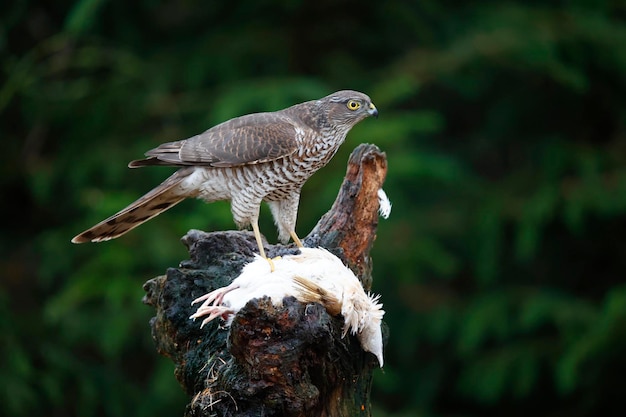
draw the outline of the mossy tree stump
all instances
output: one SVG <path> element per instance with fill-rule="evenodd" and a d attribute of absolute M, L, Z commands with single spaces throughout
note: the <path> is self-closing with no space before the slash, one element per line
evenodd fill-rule
<path fill-rule="evenodd" d="M 188 319 L 196 308 L 191 306 L 192 300 L 217 288 L 227 285 L 238 276 L 244 265 L 252 260 L 257 247 L 252 233 L 231 231 L 208 233 L 192 230 L 182 240 L 189 250 L 190 260 L 182 262 L 179 268 L 169 268 L 167 274 L 146 282 L 144 302 L 156 309 L 156 316 L 151 320 L 152 334 L 158 352 L 172 360 L 176 365 L 175 376 L 185 391 L 192 399 L 185 412 L 187 417 L 230 416 L 318 416 L 349 417 L 371 415 L 369 399 L 373 370 L 378 364 L 374 355 L 363 351 L 356 337 L 350 335 L 342 339 L 343 317 L 331 317 L 320 304 L 302 304 L 294 298 L 285 299 L 281 308 L 273 306 L 268 298 L 251 300 L 235 317 L 230 328 L 224 328 L 219 320 L 215 320 L 200 330 L 200 323 Z M 352 152 L 343 184 L 334 204 L 303 242 L 307 247 L 324 247 L 339 256 L 354 271 L 368 291 L 371 286 L 371 261 L 369 253 L 375 238 L 378 221 L 378 191 L 382 186 L 386 173 L 386 156 L 374 145 L 361 145 Z M 267 254 L 271 257 L 298 252 L 294 245 L 285 246 L 265 244 Z"/>

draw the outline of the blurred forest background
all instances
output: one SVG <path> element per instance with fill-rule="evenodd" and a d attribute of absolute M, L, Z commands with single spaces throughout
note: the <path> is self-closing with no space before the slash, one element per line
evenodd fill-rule
<path fill-rule="evenodd" d="M 125 164 L 160 143 L 189 137 L 229 118 L 250 112 L 273 110 L 348 88 L 368 92 L 381 113 L 378 120 L 368 120 L 355 127 L 335 159 L 304 186 L 297 231 L 304 237 L 332 203 L 342 180 L 348 155 L 359 142 L 375 143 L 387 153 L 390 167 L 385 188 L 394 205 L 390 220 L 381 221 L 374 251 L 374 291 L 382 294 L 391 333 L 384 369 L 375 373 L 372 397 L 376 416 L 608 416 L 623 411 L 626 335 L 626 1 L 391 1 L 267 0 L 211 1 L 16 0 L 0 4 L 0 111 L 2 220 L 0 271 L 0 414 L 10 416 L 181 416 L 187 401 L 174 378 L 172 364 L 154 351 L 148 322 L 154 311 L 141 303 L 143 283 L 187 257 L 179 238 L 191 227 L 210 231 L 234 228 L 228 204 L 187 201 L 120 239 L 102 244 L 71 245 L 69 238 L 128 204 L 169 175 L 167 167 L 129 171 Z M 268 209 L 263 209 L 261 229 L 272 243 L 277 237 Z"/>

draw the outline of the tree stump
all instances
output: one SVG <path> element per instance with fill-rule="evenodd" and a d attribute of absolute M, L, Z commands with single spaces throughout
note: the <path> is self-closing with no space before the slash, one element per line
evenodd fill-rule
<path fill-rule="evenodd" d="M 166 274 L 146 282 L 144 302 L 157 310 L 150 323 L 157 351 L 176 363 L 175 376 L 192 400 L 185 410 L 186 417 L 231 416 L 323 416 L 346 417 L 371 415 L 369 399 L 373 369 L 379 365 L 374 355 L 363 351 L 356 337 L 349 334 L 342 339 L 343 318 L 330 316 L 320 304 L 304 304 L 293 298 L 285 298 L 282 307 L 275 307 L 268 298 L 253 299 L 237 314 L 229 328 L 223 328 L 217 319 L 200 329 L 200 323 L 188 319 L 197 309 L 191 306 L 191 300 L 215 289 L 227 285 L 238 276 L 244 265 L 252 260 L 257 249 L 253 234 L 247 231 L 206 233 L 192 229 L 182 240 L 189 250 L 190 260 L 182 262 L 179 268 L 169 268 Z M 360 145 L 353 152 L 349 160 L 346 176 L 334 204 L 303 242 L 306 247 L 324 247 L 340 257 L 355 273 L 367 291 L 371 286 L 371 261 L 369 253 L 375 238 L 378 221 L 378 190 L 382 187 L 387 167 L 385 155 L 374 145 Z M 285 246 L 264 244 L 269 257 L 299 252 L 294 245 Z"/>

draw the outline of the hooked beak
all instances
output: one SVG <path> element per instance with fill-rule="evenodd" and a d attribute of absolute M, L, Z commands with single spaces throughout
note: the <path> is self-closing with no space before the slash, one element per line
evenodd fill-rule
<path fill-rule="evenodd" d="M 371 116 L 375 116 L 373 117 L 378 118 L 378 111 L 374 104 L 372 103 L 370 103 L 368 113 Z"/>

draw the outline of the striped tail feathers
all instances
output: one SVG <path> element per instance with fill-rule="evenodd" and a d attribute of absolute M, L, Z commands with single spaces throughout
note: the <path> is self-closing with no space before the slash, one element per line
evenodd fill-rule
<path fill-rule="evenodd" d="M 122 210 L 85 231 L 74 237 L 70 242 L 74 243 L 97 242 L 114 239 L 124 234 L 177 204 L 187 197 L 187 195 L 182 194 L 178 188 L 179 184 L 193 172 L 193 168 L 184 168 L 176 172 L 155 188 Z"/>

